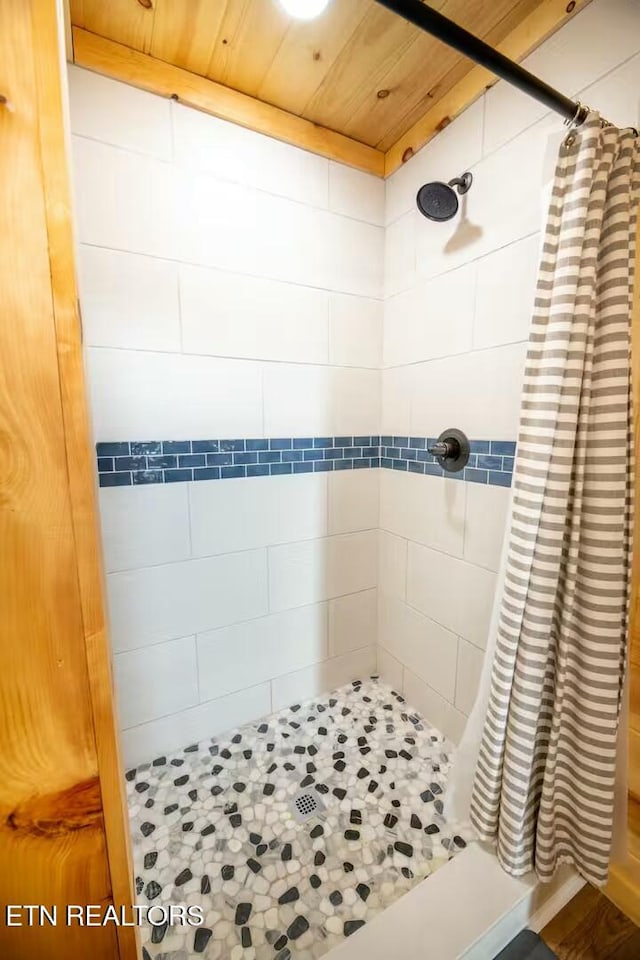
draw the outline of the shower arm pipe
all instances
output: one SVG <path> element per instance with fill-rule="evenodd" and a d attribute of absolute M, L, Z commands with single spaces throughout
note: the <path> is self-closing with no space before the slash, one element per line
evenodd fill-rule
<path fill-rule="evenodd" d="M 446 44 L 487 69 L 499 77 L 563 116 L 567 124 L 577 126 L 584 122 L 588 114 L 588 107 L 565 96 L 537 77 L 465 29 L 419 0 L 375 0 L 380 4 Z"/>

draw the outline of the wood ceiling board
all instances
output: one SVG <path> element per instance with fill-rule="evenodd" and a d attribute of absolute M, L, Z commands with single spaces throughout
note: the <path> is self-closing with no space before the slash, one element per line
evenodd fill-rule
<path fill-rule="evenodd" d="M 221 0 L 188 0 L 188 2 L 173 0 L 155 0 L 155 9 L 153 25 L 153 33 L 149 53 L 154 57 L 201 75 L 206 76 L 223 20 L 227 4 Z"/>
<path fill-rule="evenodd" d="M 353 142 L 383 150 L 387 174 L 393 171 L 411 151 L 416 151 L 496 81 L 495 77 L 371 0 L 332 0 L 322 17 L 307 23 L 290 19 L 275 0 L 109 0 L 70 0 L 73 24 L 191 72 L 224 85 L 229 95 L 239 91 L 292 115 L 299 115 L 317 128 L 307 148 L 331 156 L 334 149 L 355 158 L 344 162 L 367 169 L 380 166 L 377 154 L 353 154 Z M 569 18 L 566 0 L 436 0 L 430 4 L 518 61 Z M 301 145 L 302 133 L 279 115 L 273 132 L 266 129 L 265 113 L 254 107 L 260 131 Z M 222 93 L 196 95 L 208 105 L 198 107 L 215 113 Z M 327 141 L 329 130 L 347 137 L 348 150 Z M 242 110 L 240 123 L 251 128 L 248 110 Z M 377 98 L 378 90 L 391 90 L 387 98 Z M 574 14 L 589 0 L 576 0 Z"/>
<path fill-rule="evenodd" d="M 391 174 L 491 86 L 497 81 L 496 76 L 483 67 L 474 66 L 451 90 L 440 99 L 404 134 L 385 152 L 385 176 Z M 514 28 L 497 47 L 504 54 L 515 61 L 520 61 L 580 10 L 588 4 L 591 0 L 576 0 L 571 13 L 567 13 L 565 0 L 543 0 L 540 4 Z"/>
<path fill-rule="evenodd" d="M 174 97 L 186 105 L 337 161 L 379 176 L 384 173 L 384 154 L 370 147 L 210 80 L 78 28 L 73 27 L 75 64 L 165 97 Z"/>
<path fill-rule="evenodd" d="M 149 52 L 151 42 L 155 12 L 153 4 L 154 0 L 149 0 L 149 7 L 137 0 L 70 0 L 70 7 L 72 24 L 140 51 Z"/>
<path fill-rule="evenodd" d="M 416 35 L 414 41 L 408 48 L 403 56 L 398 58 L 384 76 L 380 78 L 379 90 L 388 91 L 388 95 L 379 98 L 377 90 L 368 90 L 358 107 L 353 112 L 344 129 L 351 137 L 376 145 L 385 138 L 390 127 L 400 127 L 400 133 L 404 133 L 411 125 L 410 121 L 403 122 L 407 114 L 421 104 L 429 104 L 429 94 L 460 60 L 459 54 L 436 39 L 414 27 Z"/>
<path fill-rule="evenodd" d="M 207 73 L 209 78 L 250 95 L 255 95 L 263 80 L 291 24 L 291 18 L 275 0 L 232 0 L 226 4 L 225 13 Z"/>
<path fill-rule="evenodd" d="M 379 124 L 384 132 L 374 145 L 386 152 L 405 133 L 435 104 L 451 90 L 474 66 L 473 62 L 432 37 L 438 48 L 433 59 L 435 64 L 447 66 L 437 77 L 433 75 L 430 89 L 421 82 L 421 71 L 420 64 L 405 64 L 400 75 L 402 86 L 410 90 L 417 90 L 420 95 L 418 99 L 410 95 L 404 100 L 404 106 L 410 104 L 406 111 L 401 104 L 397 110 L 395 119 L 387 114 L 386 123 Z M 541 0 L 521 0 L 515 3 L 511 0 L 502 0 L 499 4 L 491 5 L 492 12 L 502 10 L 503 15 L 496 21 L 494 17 L 488 17 L 495 22 L 485 30 L 481 37 L 492 46 L 498 46 L 518 25 L 521 21 L 540 5 Z M 350 128 L 349 133 L 358 139 L 356 129 Z M 464 27 L 465 20 L 459 16 L 455 18 Z M 423 75 L 425 68 L 424 62 L 422 68 Z M 449 7 L 443 11 L 449 13 Z M 402 80 L 403 74 L 408 80 Z"/>
<path fill-rule="evenodd" d="M 296 114 L 301 114 L 333 66 L 340 53 L 370 8 L 371 0 L 351 0 L 334 4 L 333 15 L 320 17 L 317 21 L 300 21 L 292 23 L 257 93 L 259 98 Z"/>
<path fill-rule="evenodd" d="M 418 35 L 414 26 L 382 7 L 374 4 L 338 57 L 317 91 L 308 104 L 302 115 L 309 120 L 337 130 L 343 130 L 349 122 L 353 114 L 371 92 L 379 89 L 383 78 L 395 63 L 417 39 Z"/>

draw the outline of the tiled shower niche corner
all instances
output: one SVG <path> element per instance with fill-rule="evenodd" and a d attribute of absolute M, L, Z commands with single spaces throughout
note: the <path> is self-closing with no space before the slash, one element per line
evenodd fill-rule
<path fill-rule="evenodd" d="M 279 711 L 259 721 L 144 764 L 126 774 L 139 904 L 200 904 L 205 919 L 201 927 L 142 927 L 143 960 L 182 960 L 201 956 L 210 960 L 309 960 L 323 956 L 465 847 L 465 838 L 443 816 L 443 800 L 451 759 L 449 743 L 405 703 L 404 699 L 376 678 L 354 682 L 320 698 Z"/>

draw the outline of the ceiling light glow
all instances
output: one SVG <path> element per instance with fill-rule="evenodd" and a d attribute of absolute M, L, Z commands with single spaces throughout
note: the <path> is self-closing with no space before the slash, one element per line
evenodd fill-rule
<path fill-rule="evenodd" d="M 280 4 L 289 15 L 295 18 L 305 20 L 310 20 L 316 17 L 324 11 L 328 4 L 329 0 L 279 0 Z"/>

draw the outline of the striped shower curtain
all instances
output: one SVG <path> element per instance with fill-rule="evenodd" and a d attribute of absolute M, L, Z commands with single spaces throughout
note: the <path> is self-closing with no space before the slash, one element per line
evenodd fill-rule
<path fill-rule="evenodd" d="M 606 883 L 612 836 L 617 731 L 626 658 L 633 514 L 633 461 L 630 374 L 630 322 L 635 249 L 635 222 L 640 182 L 640 147 L 634 131 L 601 127 L 598 115 L 592 113 L 584 125 L 567 136 L 558 159 L 542 255 L 525 372 L 510 536 L 488 704 L 472 792 L 471 820 L 481 839 L 496 841 L 499 860 L 508 873 L 518 876 L 534 868 L 540 880 L 549 881 L 560 863 L 569 861 L 594 885 Z"/>

